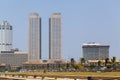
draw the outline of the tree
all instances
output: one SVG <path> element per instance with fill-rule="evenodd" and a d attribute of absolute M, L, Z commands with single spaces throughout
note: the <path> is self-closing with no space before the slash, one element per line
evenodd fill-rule
<path fill-rule="evenodd" d="M 102 63 L 99 59 L 98 63 L 98 67 L 101 67 L 101 63 Z"/>
<path fill-rule="evenodd" d="M 75 62 L 74 58 L 71 58 L 71 67 L 74 68 L 75 66 Z"/>
<path fill-rule="evenodd" d="M 85 63 L 85 59 L 83 58 L 80 59 L 81 65 L 84 65 Z"/>
<path fill-rule="evenodd" d="M 109 62 L 109 58 L 106 58 L 105 61 L 105 66 L 107 66 Z"/>
<path fill-rule="evenodd" d="M 99 59 L 98 64 L 98 69 L 100 69 L 102 65 L 102 63 Z"/>
<path fill-rule="evenodd" d="M 113 57 L 112 61 L 111 59 L 112 63 L 114 63 L 116 62 L 116 57 Z"/>
<path fill-rule="evenodd" d="M 107 68 L 111 68 L 111 61 L 110 63 L 109 58 L 106 58 L 105 61 L 105 65 Z"/>
<path fill-rule="evenodd" d="M 111 59 L 112 63 L 112 67 L 115 71 L 116 67 L 116 57 L 114 57 Z"/>
<path fill-rule="evenodd" d="M 66 69 L 69 69 L 70 65 L 70 63 L 68 61 L 66 64 Z"/>

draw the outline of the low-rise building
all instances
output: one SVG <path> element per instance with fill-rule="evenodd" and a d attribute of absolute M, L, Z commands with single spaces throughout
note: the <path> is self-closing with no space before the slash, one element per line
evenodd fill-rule
<path fill-rule="evenodd" d="M 0 64 L 4 64 L 12 66 L 17 66 L 15 67 L 22 66 L 23 63 L 27 61 L 28 61 L 28 52 L 24 52 L 16 51 L 18 52 L 10 51 L 12 52 L 8 52 L 4 53 L 6 52 L 1 52 L 0 55 Z"/>
<path fill-rule="evenodd" d="M 105 60 L 91 60 L 87 60 L 87 63 L 90 67 L 91 65 L 94 66 L 99 66 L 99 61 L 100 61 L 100 65 L 103 66 L 105 66 Z M 120 63 L 120 60 L 115 60 L 115 63 L 118 64 Z M 112 61 L 110 60 L 108 60 L 109 63 L 107 64 L 112 64 Z"/>

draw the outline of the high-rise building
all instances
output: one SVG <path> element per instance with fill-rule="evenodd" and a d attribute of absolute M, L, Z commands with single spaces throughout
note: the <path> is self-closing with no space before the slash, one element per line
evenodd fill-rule
<path fill-rule="evenodd" d="M 12 36 L 13 30 L 12 32 L 12 27 L 7 21 L 3 21 L 3 22 L 0 26 L 0 51 L 11 51 L 12 47 Z"/>
<path fill-rule="evenodd" d="M 31 62 L 40 62 L 41 60 L 41 16 L 40 18 L 39 14 L 35 13 L 31 13 L 30 15 L 29 13 L 29 50 L 28 61 Z"/>
<path fill-rule="evenodd" d="M 93 43 L 95 42 L 91 43 L 86 43 L 82 45 L 83 51 L 83 58 L 85 58 L 85 60 L 106 60 L 104 59 L 109 58 L 109 45 L 101 45 L 98 43 Z"/>
<path fill-rule="evenodd" d="M 61 31 L 61 17 L 62 17 L 60 13 L 54 13 L 50 16 L 49 21 L 49 57 L 50 61 L 59 61 L 62 59 L 62 55 L 61 57 L 62 53 L 62 46 Z"/>

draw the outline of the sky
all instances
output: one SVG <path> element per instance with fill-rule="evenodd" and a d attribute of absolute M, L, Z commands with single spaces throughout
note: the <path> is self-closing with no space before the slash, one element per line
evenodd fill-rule
<path fill-rule="evenodd" d="M 82 45 L 83 43 L 92 42 L 96 42 L 105 45 L 110 45 L 109 54 L 110 52 L 110 57 L 116 56 L 118 60 L 119 58 L 120 60 L 120 35 L 119 37 L 120 31 L 120 0 L 0 0 L 0 23 L 2 23 L 2 21 L 7 20 L 13 27 L 13 48 L 18 48 L 22 51 L 28 51 L 28 15 L 31 13 L 37 13 L 41 16 L 42 20 L 42 59 L 48 59 L 49 53 L 49 25 L 48 20 L 52 13 L 59 12 L 62 14 L 62 56 L 64 60 L 68 60 L 71 58 L 78 60 L 82 57 Z"/>

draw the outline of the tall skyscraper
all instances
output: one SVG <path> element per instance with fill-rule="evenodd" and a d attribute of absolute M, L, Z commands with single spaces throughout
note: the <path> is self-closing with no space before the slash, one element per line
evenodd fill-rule
<path fill-rule="evenodd" d="M 61 17 L 62 17 L 60 13 L 54 13 L 50 16 L 49 21 L 49 57 L 50 61 L 53 61 L 51 62 L 56 61 L 61 61 L 62 58 L 61 54 L 62 56 L 62 46 L 61 31 Z"/>
<path fill-rule="evenodd" d="M 12 47 L 12 35 L 13 31 L 12 33 L 12 27 L 7 21 L 3 21 L 3 22 L 0 26 L 0 51 L 11 51 Z"/>
<path fill-rule="evenodd" d="M 40 62 L 41 60 L 41 16 L 40 18 L 39 14 L 35 13 L 31 13 L 30 15 L 29 13 L 29 50 L 28 61 L 31 62 Z"/>
<path fill-rule="evenodd" d="M 106 60 L 104 59 L 109 58 L 109 45 L 101 45 L 97 43 L 93 43 L 95 42 L 91 43 L 86 43 L 82 45 L 83 51 L 83 56 L 85 59 L 86 60 Z"/>

